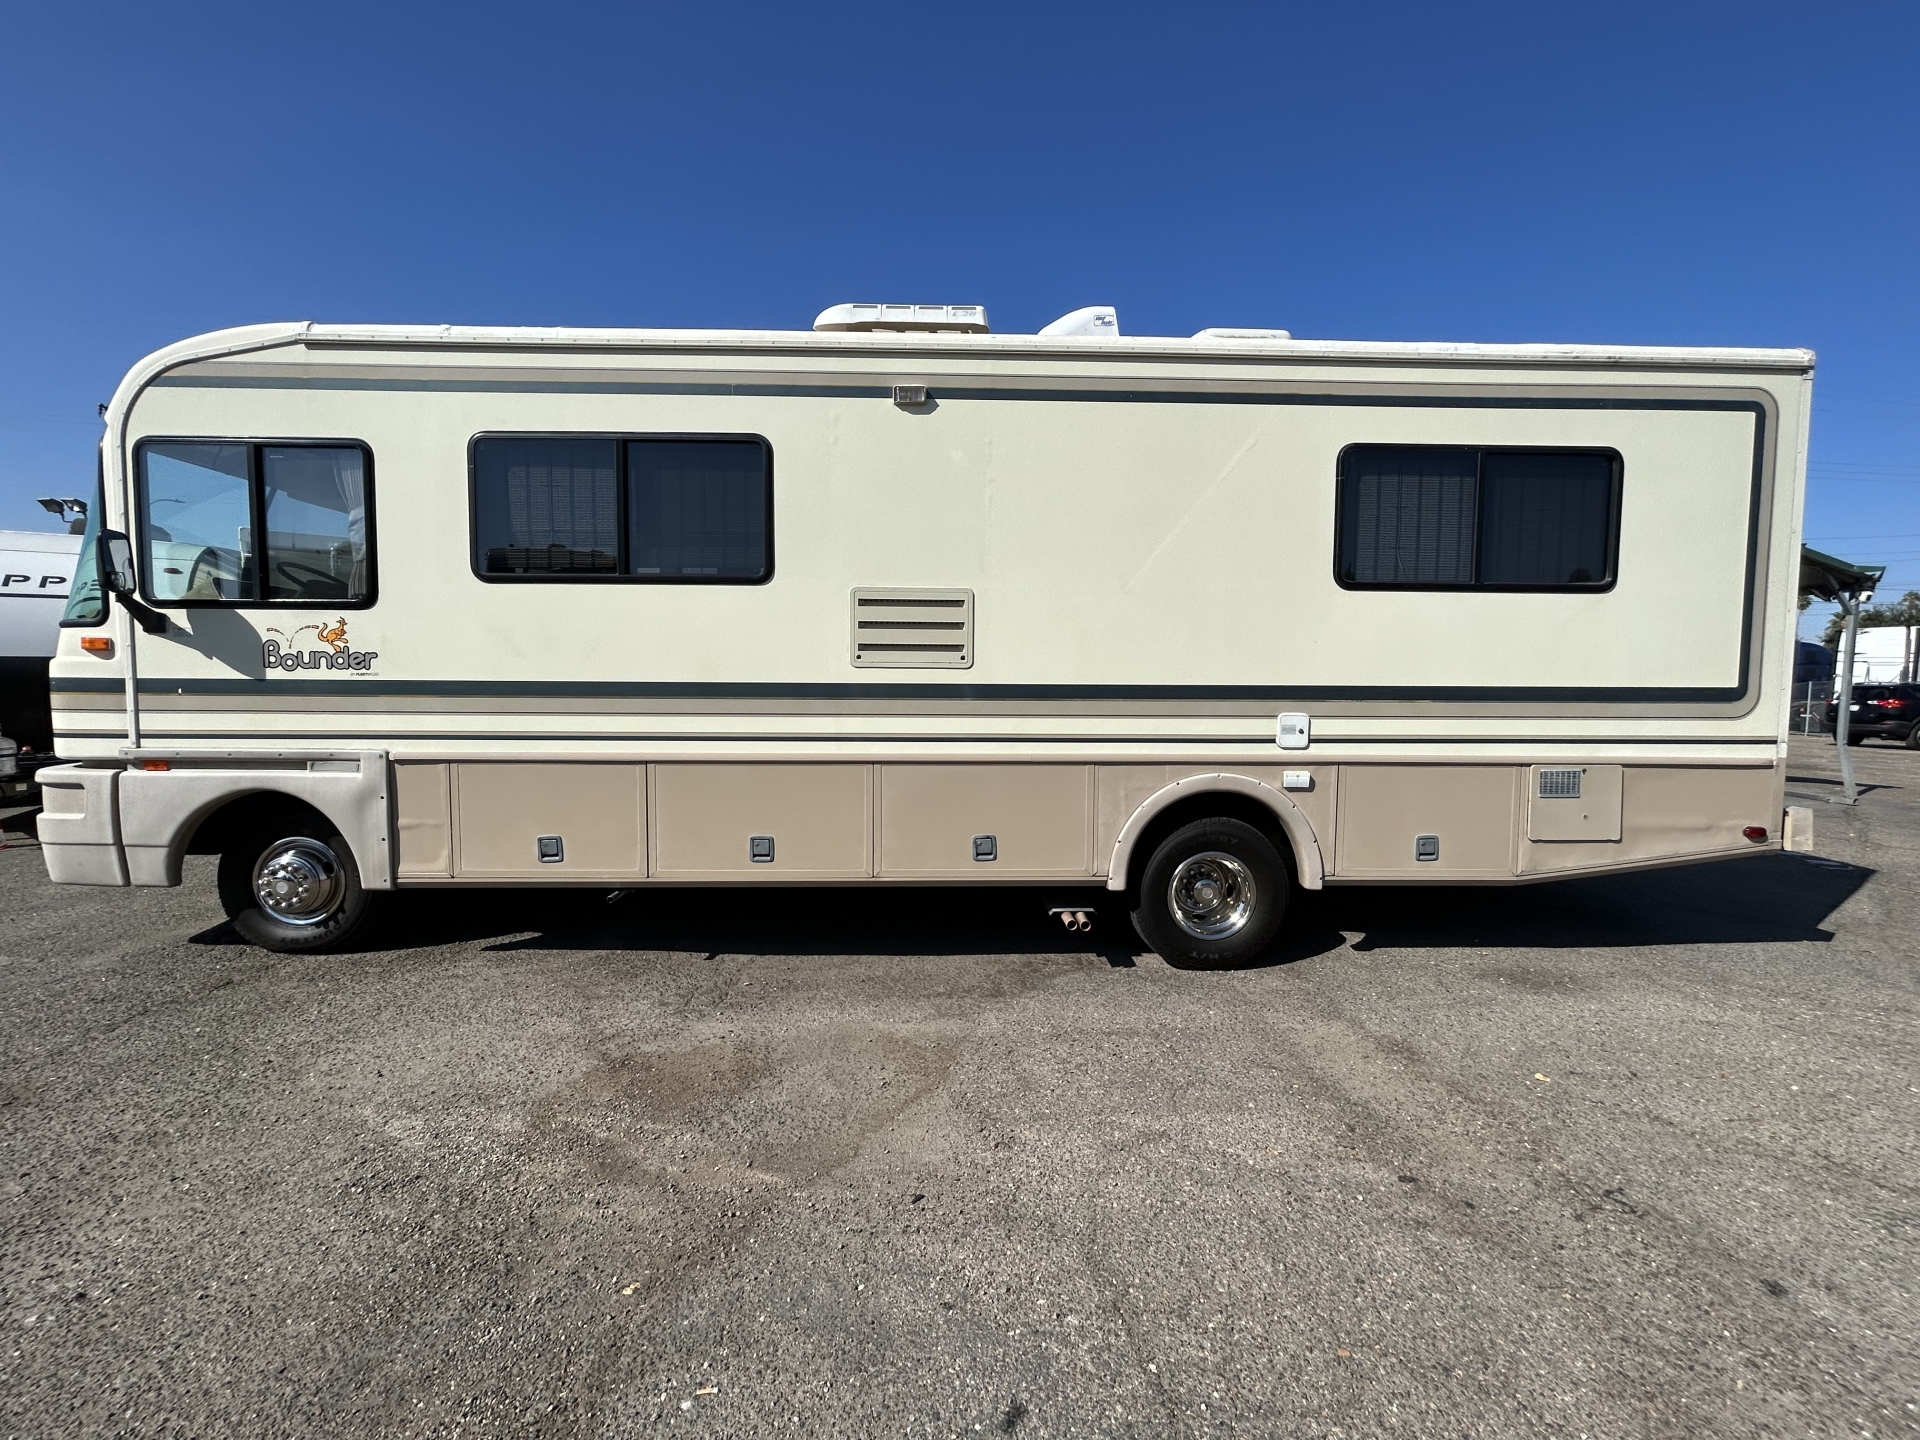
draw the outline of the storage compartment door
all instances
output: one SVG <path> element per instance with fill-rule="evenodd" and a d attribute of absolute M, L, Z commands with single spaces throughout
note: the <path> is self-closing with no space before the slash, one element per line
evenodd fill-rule
<path fill-rule="evenodd" d="M 863 878 L 871 875 L 871 770 L 863 764 L 666 764 L 654 766 L 654 851 L 657 878 L 722 880 Z"/>
<path fill-rule="evenodd" d="M 457 873 L 462 877 L 543 880 L 633 879 L 644 875 L 645 766 L 633 764 L 573 762 L 478 762 L 453 765 Z"/>
<path fill-rule="evenodd" d="M 1091 773 L 1085 765 L 887 765 L 880 768 L 880 851 L 882 876 L 894 877 L 958 878 L 985 882 L 1016 877 L 1076 877 L 1091 874 Z"/>
<path fill-rule="evenodd" d="M 1507 877 L 1513 873 L 1516 776 L 1526 772 L 1503 766 L 1380 765 L 1342 766 L 1339 783 L 1336 875 L 1343 878 L 1457 879 Z"/>

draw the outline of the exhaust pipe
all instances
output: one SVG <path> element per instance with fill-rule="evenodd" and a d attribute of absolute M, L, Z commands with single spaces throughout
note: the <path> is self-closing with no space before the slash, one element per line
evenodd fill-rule
<path fill-rule="evenodd" d="M 1077 932 L 1090 932 L 1093 927 L 1094 910 L 1057 907 L 1050 910 L 1049 914 L 1060 919 L 1065 929 Z"/>

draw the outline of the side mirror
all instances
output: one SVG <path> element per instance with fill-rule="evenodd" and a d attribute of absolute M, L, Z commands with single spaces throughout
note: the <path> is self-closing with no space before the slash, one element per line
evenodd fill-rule
<path fill-rule="evenodd" d="M 104 587 L 115 595 L 126 597 L 133 595 L 137 587 L 130 538 L 123 533 L 103 530 L 99 537 L 98 569 Z"/>

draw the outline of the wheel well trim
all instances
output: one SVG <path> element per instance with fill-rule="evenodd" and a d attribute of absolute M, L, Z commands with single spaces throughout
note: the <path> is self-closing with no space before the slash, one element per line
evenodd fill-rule
<path fill-rule="evenodd" d="M 141 873 L 135 884 L 178 885 L 182 858 L 200 827 L 216 812 L 254 796 L 271 795 L 304 804 L 335 824 L 350 847 L 364 887 L 370 891 L 394 888 L 387 757 L 383 751 L 356 755 L 361 762 L 358 773 L 185 767 L 154 771 L 133 767 L 121 773 L 118 800 L 121 839 L 130 865 Z"/>
<path fill-rule="evenodd" d="M 1271 810 L 1293 848 L 1298 882 L 1306 891 L 1322 889 L 1325 871 L 1318 839 L 1303 811 L 1285 793 L 1255 778 L 1229 772 L 1208 772 L 1173 781 L 1143 801 L 1121 829 L 1115 841 L 1108 868 L 1107 889 L 1117 891 L 1126 889 L 1131 861 L 1136 844 L 1156 817 L 1175 803 L 1206 793 L 1228 793 L 1249 796 Z"/>

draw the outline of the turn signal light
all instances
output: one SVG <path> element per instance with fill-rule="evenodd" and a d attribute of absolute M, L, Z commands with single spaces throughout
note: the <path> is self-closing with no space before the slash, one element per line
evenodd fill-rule
<path fill-rule="evenodd" d="M 105 657 L 112 655 L 113 643 L 110 637 L 99 635 L 88 635 L 81 638 L 80 645 L 84 652 Z"/>
<path fill-rule="evenodd" d="M 1746 826 L 1742 832 L 1744 837 L 1750 841 L 1758 843 L 1765 842 L 1768 838 L 1769 833 L 1766 827 L 1758 826 Z"/>

